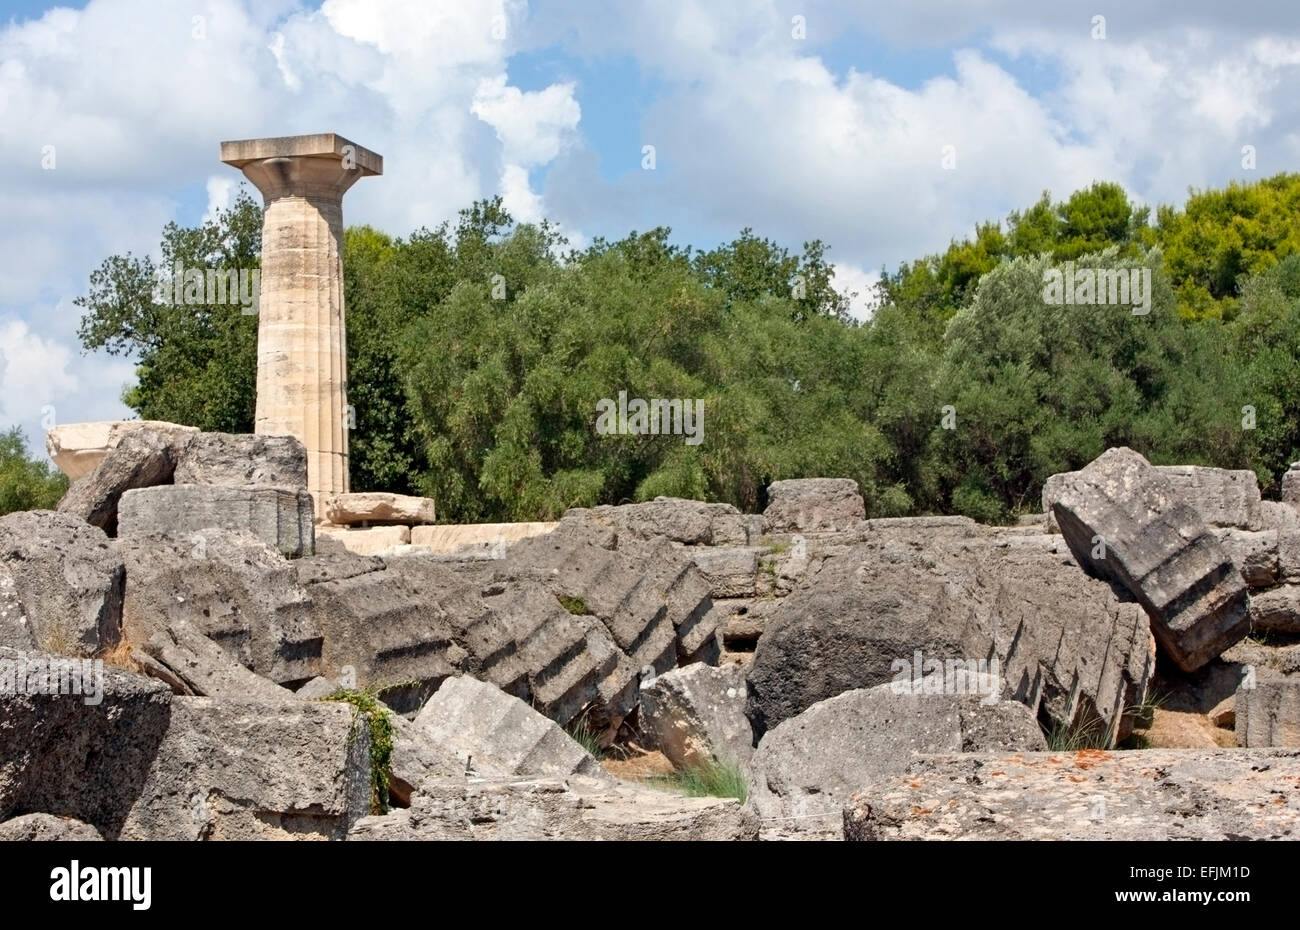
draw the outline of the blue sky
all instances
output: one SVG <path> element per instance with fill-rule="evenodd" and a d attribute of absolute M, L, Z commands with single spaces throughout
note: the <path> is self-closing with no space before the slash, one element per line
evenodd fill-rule
<path fill-rule="evenodd" d="M 221 140 L 333 130 L 385 155 L 385 176 L 358 183 L 345 200 L 346 219 L 399 235 L 449 219 L 473 200 L 500 194 L 518 218 L 555 220 L 576 244 L 666 224 L 678 242 L 709 248 L 747 226 L 793 249 L 814 236 L 830 244 L 840 286 L 866 294 L 880 269 L 940 248 L 983 221 L 1032 204 L 1044 189 L 1059 197 L 1098 178 L 1122 182 L 1141 203 L 1180 203 L 1188 190 L 1300 168 L 1300 9 L 1292 0 L 1230 4 L 1207 0 L 1116 5 L 1032 0 L 926 0 L 886 5 L 830 0 L 670 0 L 594 4 L 580 0 L 332 0 L 307 4 L 284 0 L 96 0 L 71 7 L 5 0 L 0 9 L 0 241 L 0 427 L 20 424 L 39 448 L 43 419 L 67 422 L 125 416 L 120 395 L 134 374 L 130 360 L 80 353 L 74 304 L 92 270 L 111 253 L 153 253 L 165 222 L 193 223 L 230 198 L 240 175 L 217 160 Z M 642 146 L 655 145 L 656 170 L 642 170 Z M 1257 149 L 1256 170 L 1241 165 L 1243 145 Z M 957 154 L 954 169 L 940 162 L 946 145 Z M 41 164 L 52 145 L 53 171 Z"/>

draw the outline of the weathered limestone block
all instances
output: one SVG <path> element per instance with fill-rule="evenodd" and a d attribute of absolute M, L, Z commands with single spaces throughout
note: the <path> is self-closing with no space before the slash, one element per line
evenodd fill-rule
<path fill-rule="evenodd" d="M 388 554 L 397 547 L 410 544 L 411 528 L 403 525 L 377 526 L 368 528 L 337 526 L 322 524 L 315 528 L 317 548 L 336 543 L 349 552 L 361 555 L 375 555 Z"/>
<path fill-rule="evenodd" d="M 1261 498 L 1257 475 L 1252 470 L 1234 470 L 1197 466 L 1155 466 L 1156 470 L 1167 479 L 1178 497 L 1200 515 L 1203 522 L 1213 527 L 1234 527 L 1247 530 L 1262 529 L 1260 509 Z"/>
<path fill-rule="evenodd" d="M 1291 634 L 1300 634 L 1300 584 L 1284 584 L 1265 590 L 1252 592 L 1249 597 L 1249 614 L 1251 625 L 1253 630 Z"/>
<path fill-rule="evenodd" d="M 76 819 L 62 817 L 41 813 L 36 813 L 16 817 L 0 824 L 0 842 L 23 841 L 49 842 L 54 841 L 86 842 L 104 840 L 97 829 Z"/>
<path fill-rule="evenodd" d="M 508 689 L 524 676 L 518 664 L 516 642 L 501 620 L 485 605 L 475 589 L 443 565 L 426 558 L 408 557 L 385 564 L 382 560 L 349 554 L 316 556 L 294 562 L 300 583 L 306 588 L 316 622 L 322 633 L 321 674 L 335 679 L 350 675 L 357 688 L 375 688 L 383 701 L 401 713 L 415 712 L 447 677 L 465 672 Z"/>
<path fill-rule="evenodd" d="M 349 491 L 346 380 L 345 310 L 342 265 L 343 242 L 342 197 L 359 178 L 383 174 L 382 157 L 333 133 L 222 142 L 220 160 L 241 170 L 263 195 L 264 205 L 259 303 L 256 434 L 296 436 L 306 447 L 309 491 L 322 511 L 327 496 Z"/>
<path fill-rule="evenodd" d="M 997 660 L 1014 697 L 1063 727 L 1090 729 L 1103 742 L 1121 738 L 1126 730 L 1124 708 L 1141 703 L 1155 663 L 1147 617 L 1137 604 L 1121 600 L 1110 585 L 1081 572 L 1058 535 L 1023 536 L 1013 545 L 996 537 L 938 539 L 926 550 L 891 540 L 861 544 L 827 557 L 814 575 L 774 607 L 748 669 L 749 717 L 759 735 L 820 701 L 846 691 L 892 682 L 901 663 L 962 661 Z"/>
<path fill-rule="evenodd" d="M 390 715 L 389 720 L 392 727 L 392 750 L 389 762 L 389 792 L 391 803 L 398 807 L 409 807 L 416 788 L 430 778 L 464 777 L 473 760 L 458 757 L 457 752 L 432 738 L 410 720 L 398 715 Z"/>
<path fill-rule="evenodd" d="M 307 485 L 306 451 L 301 441 L 291 436 L 202 432 L 189 437 L 179 451 L 174 478 L 176 484 L 299 488 Z"/>
<path fill-rule="evenodd" d="M 122 497 L 119 508 L 118 537 L 158 537 L 198 543 L 205 530 L 213 528 L 248 532 L 290 558 L 312 554 L 314 547 L 314 521 L 311 495 L 302 489 L 192 485 L 173 485 L 127 491 Z"/>
<path fill-rule="evenodd" d="M 1051 475 L 1045 479 L 1041 497 L 1042 505 L 1046 519 L 1046 528 L 1048 533 L 1061 533 L 1053 512 L 1053 505 L 1059 498 L 1065 484 L 1075 476 L 1078 472 L 1065 472 Z"/>
<path fill-rule="evenodd" d="M 10 570 L 4 563 L 0 561 L 0 646 L 23 650 L 35 649 L 35 637 L 18 591 L 14 577 Z"/>
<path fill-rule="evenodd" d="M 711 596 L 715 598 L 738 597 L 752 597 L 755 593 L 758 571 L 758 556 L 768 550 L 758 547 L 692 547 L 689 551 L 690 557 L 710 587 Z"/>
<path fill-rule="evenodd" d="M 1300 793 L 1288 787 L 1300 779 L 1300 750 L 1154 750 L 1132 752 L 992 753 L 921 756 L 912 762 L 905 774 L 876 785 L 863 785 L 844 810 L 844 836 L 848 840 L 959 839 L 1014 840 L 1121 840 L 1138 841 L 1296 838 L 1300 833 Z"/>
<path fill-rule="evenodd" d="M 1251 587 L 1267 587 L 1276 583 L 1279 570 L 1278 557 L 1278 530 L 1249 531 L 1234 529 L 1219 529 L 1215 534 L 1239 570 L 1244 581 Z"/>
<path fill-rule="evenodd" d="M 640 723 L 648 745 L 658 749 L 679 769 L 703 768 L 718 761 L 745 769 L 753 752 L 751 727 L 745 715 L 746 688 L 743 670 L 734 665 L 718 667 L 697 663 L 642 681 L 640 689 Z"/>
<path fill-rule="evenodd" d="M 1295 506 L 1300 506 L 1300 462 L 1291 463 L 1289 470 L 1282 476 L 1280 498 L 1282 502 Z"/>
<path fill-rule="evenodd" d="M 683 665 L 699 661 L 715 664 L 720 653 L 720 641 L 711 610 L 712 602 L 708 583 L 691 560 L 685 557 L 681 548 L 663 539 L 627 540 L 620 543 L 618 551 L 641 576 L 637 591 L 638 599 L 644 594 L 648 605 L 665 611 L 671 620 L 676 639 L 677 664 Z M 635 651 L 630 656 L 642 669 L 646 664 Z M 656 671 L 663 671 L 656 663 Z"/>
<path fill-rule="evenodd" d="M 1219 528 L 1230 527 L 1253 531 L 1267 528 L 1257 477 L 1251 470 L 1233 470 L 1199 466 L 1150 466 L 1166 480 L 1175 500 L 1187 506 L 1208 526 Z M 1052 510 L 1065 487 L 1075 480 L 1080 472 L 1057 473 L 1046 479 L 1042 495 L 1043 507 L 1047 514 L 1049 532 L 1060 532 Z"/>
<path fill-rule="evenodd" d="M 1192 507 L 1184 503 L 1164 475 L 1131 449 L 1117 448 L 1109 450 L 1065 482 L 1052 510 L 1074 555 L 1084 569 L 1123 585 L 1147 609 L 1157 641 L 1181 669 L 1192 672 L 1244 636 L 1249 629 L 1244 582 L 1231 559 Z"/>
<path fill-rule="evenodd" d="M 1268 747 L 1300 748 L 1300 678 L 1261 678 L 1250 681 L 1237 691 L 1235 702 L 1235 727 L 1238 745 L 1249 748 Z"/>
<path fill-rule="evenodd" d="M 597 760 L 554 722 L 531 708 L 521 700 L 502 691 L 494 685 L 465 676 L 446 679 L 413 720 L 413 729 L 430 742 L 446 749 L 464 764 L 464 770 L 487 776 L 564 776 L 578 774 L 593 778 L 610 779 Z"/>
<path fill-rule="evenodd" d="M 627 535 L 645 539 L 664 536 L 673 541 L 689 545 L 750 545 L 754 540 L 749 539 L 749 522 L 733 505 L 664 497 L 658 497 L 651 501 L 627 505 L 571 509 L 563 515 L 561 523 L 569 525 L 607 527 Z"/>
<path fill-rule="evenodd" d="M 511 547 L 505 560 L 496 568 L 498 580 L 507 584 L 511 578 L 529 578 L 542 582 L 575 612 L 592 615 L 606 626 L 618 648 L 626 654 L 637 670 L 651 664 L 660 673 L 709 645 L 717 631 L 706 624 L 711 603 L 707 585 L 687 555 L 666 540 L 622 540 L 617 551 L 597 545 L 592 534 L 577 528 L 523 540 Z"/>
<path fill-rule="evenodd" d="M 1240 641 L 1224 653 L 1220 661 L 1242 669 L 1244 679 L 1246 667 L 1254 667 L 1258 677 L 1280 677 L 1300 674 L 1300 643 L 1287 645 L 1268 645 L 1249 638 Z M 1230 700 L 1237 689 L 1233 687 L 1227 696 Z"/>
<path fill-rule="evenodd" d="M 519 540 L 549 533 L 558 526 L 559 522 L 530 522 L 526 523 L 506 523 L 417 526 L 411 527 L 411 545 L 425 547 L 435 553 L 448 554 L 467 552 L 480 553 L 499 558 L 503 557 L 508 547 Z"/>
<path fill-rule="evenodd" d="M 564 727 L 581 715 L 583 724 L 604 742 L 612 739 L 619 724 L 634 706 L 638 668 L 616 644 L 609 630 L 594 616 L 578 612 L 584 607 L 570 600 L 568 609 L 543 583 L 522 578 L 503 584 L 491 584 L 484 592 L 484 600 L 514 637 L 517 659 L 509 665 L 517 675 L 494 675 L 494 681 Z"/>
<path fill-rule="evenodd" d="M 144 672 L 169 684 L 174 692 L 184 695 L 239 699 L 255 699 L 269 704 L 293 700 L 295 693 L 251 671 L 233 658 L 215 642 L 202 634 L 188 620 L 176 620 L 156 632 L 131 652 L 140 663 Z"/>
<path fill-rule="evenodd" d="M 127 580 L 122 625 L 128 641 L 141 646 L 175 623 L 185 621 L 225 650 L 234 662 L 283 685 L 312 678 L 319 674 L 323 635 L 312 613 L 312 606 L 292 564 L 266 543 L 248 533 L 206 528 L 189 539 L 123 538 L 113 544 L 124 560 Z M 205 689 L 200 694 L 216 693 Z"/>
<path fill-rule="evenodd" d="M 1262 527 L 1266 530 L 1300 530 L 1300 511 L 1295 504 L 1264 500 L 1260 505 L 1260 517 Z"/>
<path fill-rule="evenodd" d="M 331 495 L 325 502 L 325 517 L 330 523 L 338 525 L 368 524 L 379 525 L 397 524 L 410 525 L 434 524 L 436 518 L 434 500 L 427 498 L 381 492 L 360 492 Z"/>
<path fill-rule="evenodd" d="M 764 512 L 765 531 L 769 533 L 815 533 L 853 530 L 858 523 L 866 518 L 865 506 L 856 481 L 849 479 L 825 478 L 783 480 L 774 482 L 767 488 L 769 503 Z"/>
<path fill-rule="evenodd" d="M 1277 534 L 1278 580 L 1283 582 L 1300 583 L 1300 529 L 1295 530 L 1279 530 Z"/>
<path fill-rule="evenodd" d="M 177 456 L 177 440 L 174 434 L 146 429 L 139 429 L 125 434 L 121 441 L 107 452 L 92 472 L 73 484 L 58 505 L 58 510 L 78 517 L 112 535 L 116 534 L 119 499 L 124 492 L 134 488 L 145 488 L 172 482 Z"/>
<path fill-rule="evenodd" d="M 187 436 L 198 432 L 197 428 L 160 421 L 131 420 L 63 424 L 49 429 L 46 434 L 46 449 L 52 461 L 73 482 L 93 472 L 108 451 L 120 443 L 123 437 L 135 430 L 146 429 L 167 434 L 178 444 Z"/>
<path fill-rule="evenodd" d="M 730 652 L 753 652 L 776 608 L 777 602 L 772 599 L 727 599 L 714 601 L 712 612 L 725 649 Z"/>
<path fill-rule="evenodd" d="M 797 542 L 789 549 L 765 550 L 758 555 L 758 571 L 754 594 L 764 598 L 787 596 L 794 589 L 813 565 L 820 564 L 820 558 L 825 552 L 811 553 L 807 541 Z"/>
<path fill-rule="evenodd" d="M 1033 713 L 1023 703 L 1002 698 L 1003 683 L 999 678 L 956 672 L 948 678 L 949 693 L 944 693 L 945 675 L 919 681 L 915 692 L 902 693 L 892 683 L 844 693 L 819 703 L 768 732 L 759 743 L 751 764 L 750 799 L 765 828 L 783 835 L 840 835 L 841 813 L 852 792 L 904 772 L 914 753 L 953 752 L 1034 751 L 1048 748 Z"/>
<path fill-rule="evenodd" d="M 822 700 L 849 690 L 873 686 L 893 679 L 893 661 L 918 649 L 940 658 L 986 655 L 978 644 L 969 607 L 948 595 L 941 578 L 916 562 L 911 551 L 888 545 L 870 546 L 825 560 L 814 582 L 801 586 L 778 605 L 760 641 L 748 673 L 748 713 L 757 737 Z"/>
<path fill-rule="evenodd" d="M 331 702 L 267 702 L 179 696 L 172 701 L 170 723 L 120 831 L 120 839 L 193 840 L 343 839 L 352 825 L 371 811 L 370 730 L 366 717 L 347 704 Z"/>
<path fill-rule="evenodd" d="M 355 825 L 348 838 L 356 840 L 450 840 L 713 841 L 722 842 L 757 839 L 757 819 L 735 799 L 692 798 L 625 784 L 612 785 L 575 776 L 567 779 L 429 779 L 411 798 L 411 807 L 380 817 L 366 817 Z"/>
<path fill-rule="evenodd" d="M 21 511 L 0 517 L 0 564 L 7 568 L 37 648 L 65 655 L 91 655 L 115 645 L 120 639 L 124 577 L 123 563 L 103 531 L 74 516 L 48 511 Z M 17 610 L 10 597 L 10 610 Z"/>
<path fill-rule="evenodd" d="M 877 518 L 868 520 L 854 531 L 860 530 L 859 539 L 851 539 L 847 541 L 864 541 L 887 540 L 898 542 L 914 541 L 924 543 L 939 539 L 970 538 L 986 535 L 989 528 L 983 527 L 971 518 L 962 516 L 928 516 L 924 517 L 909 517 Z"/>
<path fill-rule="evenodd" d="M 293 693 L 296 698 L 304 700 L 316 700 L 330 696 L 344 686 L 339 680 L 322 676 L 318 676 L 309 680 Z"/>
<path fill-rule="evenodd" d="M 44 653 L 26 653 L 0 648 L 0 820 L 27 810 L 72 817 L 90 824 L 111 840 L 116 837 L 133 802 L 137 798 L 169 725 L 169 711 L 172 695 L 164 684 L 102 665 L 102 679 L 90 660 L 70 660 Z M 65 683 L 74 679 L 70 668 L 50 663 L 77 661 L 82 694 L 49 686 L 49 668 L 63 669 Z M 20 678 L 25 683 L 21 691 L 15 684 Z"/>

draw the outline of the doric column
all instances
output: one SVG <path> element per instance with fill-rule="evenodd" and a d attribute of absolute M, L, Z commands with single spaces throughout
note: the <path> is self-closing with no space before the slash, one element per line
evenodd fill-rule
<path fill-rule="evenodd" d="M 308 488 L 314 497 L 318 519 L 328 495 L 348 492 L 348 443 L 346 413 L 346 345 L 342 266 L 343 228 L 341 204 L 343 195 L 360 177 L 382 174 L 382 157 L 332 133 L 226 142 L 221 143 L 221 161 L 241 169 L 263 196 L 265 205 L 262 244 L 257 363 L 256 434 L 293 435 L 305 443 L 308 459 Z"/>

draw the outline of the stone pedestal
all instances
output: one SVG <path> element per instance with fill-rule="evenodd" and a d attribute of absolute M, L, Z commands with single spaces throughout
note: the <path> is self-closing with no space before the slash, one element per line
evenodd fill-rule
<path fill-rule="evenodd" d="M 346 344 L 342 268 L 343 228 L 341 204 L 343 194 L 361 177 L 382 174 L 382 157 L 339 136 L 324 134 L 222 142 L 220 160 L 240 169 L 262 194 L 265 202 L 259 300 L 258 364 L 255 433 L 266 435 L 292 435 L 302 441 L 307 451 L 308 485 L 320 519 L 328 496 L 348 492 L 348 413 L 346 403 Z"/>

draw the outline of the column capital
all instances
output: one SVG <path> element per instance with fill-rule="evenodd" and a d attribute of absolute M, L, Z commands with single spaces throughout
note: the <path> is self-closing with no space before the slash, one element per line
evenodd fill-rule
<path fill-rule="evenodd" d="M 288 196 L 321 197 L 338 200 L 359 178 L 383 174 L 383 160 L 381 156 L 336 134 L 316 134 L 221 142 L 221 161 L 240 169 L 259 190 L 267 202 Z"/>

